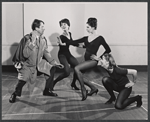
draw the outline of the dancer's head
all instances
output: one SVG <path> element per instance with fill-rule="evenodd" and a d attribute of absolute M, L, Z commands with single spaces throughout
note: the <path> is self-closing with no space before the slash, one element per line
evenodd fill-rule
<path fill-rule="evenodd" d="M 32 24 L 31 27 L 33 31 L 37 31 L 41 36 L 43 34 L 45 29 L 44 26 L 44 22 L 41 20 L 35 19 Z"/>
<path fill-rule="evenodd" d="M 62 30 L 69 30 L 70 25 L 70 21 L 66 18 L 59 21 L 60 28 L 61 26 Z"/>
<path fill-rule="evenodd" d="M 97 29 L 97 19 L 95 18 L 88 18 L 88 20 L 86 24 L 87 24 L 86 29 L 88 33 L 92 33 L 93 31 Z"/>
<path fill-rule="evenodd" d="M 101 60 L 102 64 L 102 68 L 103 67 L 106 69 L 110 69 L 115 66 L 116 66 L 115 60 L 114 59 L 112 55 L 107 53 L 103 55 L 102 58 L 102 62 Z"/>

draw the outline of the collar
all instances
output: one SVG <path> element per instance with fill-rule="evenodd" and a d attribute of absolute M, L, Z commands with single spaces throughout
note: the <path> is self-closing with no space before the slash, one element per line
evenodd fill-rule
<path fill-rule="evenodd" d="M 37 39 L 42 38 L 43 40 L 44 36 L 43 35 L 39 36 L 40 35 L 36 32 L 38 31 L 33 31 L 31 32 L 32 36 L 33 37 Z"/>

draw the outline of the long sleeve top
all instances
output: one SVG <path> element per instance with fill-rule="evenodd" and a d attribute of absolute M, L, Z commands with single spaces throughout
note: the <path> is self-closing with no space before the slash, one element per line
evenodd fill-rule
<path fill-rule="evenodd" d="M 76 40 L 75 40 L 71 42 L 66 42 L 67 45 L 72 45 L 80 43 L 84 43 L 86 49 L 85 54 L 85 56 L 84 56 L 86 60 L 89 60 L 91 55 L 93 54 L 97 55 L 97 52 L 100 46 L 102 45 L 105 49 L 104 53 L 101 55 L 101 56 L 105 54 L 106 53 L 110 53 L 111 51 L 110 47 L 108 45 L 105 40 L 102 36 L 99 36 L 92 41 L 90 42 L 88 42 L 88 36 L 86 36 L 80 39 Z"/>
<path fill-rule="evenodd" d="M 67 43 L 74 41 L 72 39 L 71 33 L 69 31 L 70 37 L 70 39 L 69 39 L 65 36 L 64 35 L 60 35 L 60 40 L 61 38 L 62 43 L 66 43 L 66 45 L 59 45 L 60 48 L 59 49 L 58 54 L 70 53 L 69 46 L 71 46 Z M 78 44 L 71 44 L 74 46 L 78 46 Z"/>

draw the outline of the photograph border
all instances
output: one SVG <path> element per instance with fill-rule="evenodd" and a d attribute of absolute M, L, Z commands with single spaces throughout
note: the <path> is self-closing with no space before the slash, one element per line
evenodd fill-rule
<path fill-rule="evenodd" d="M 8 0 L 1 0 L 1 12 L 2 10 L 2 2 L 147 2 L 148 4 L 148 31 L 147 30 L 148 34 L 148 38 L 147 36 L 148 43 L 147 48 L 148 48 L 147 57 L 148 61 L 147 66 L 148 64 L 147 68 L 148 76 L 148 101 L 150 101 L 150 91 L 149 87 L 150 87 L 149 81 L 150 77 L 149 70 L 150 70 L 149 61 L 150 63 L 149 59 L 150 55 L 149 51 L 150 53 L 150 47 L 149 49 L 150 45 L 149 42 L 150 36 L 149 32 L 150 28 L 150 15 L 149 17 L 150 13 L 150 7 L 149 9 L 150 4 L 150 1 L 146 0 L 65 0 L 67 1 L 63 0 L 30 0 L 32 1 L 26 0 L 21 1 L 19 0 L 12 0 L 14 1 Z M 60 122 L 63 121 L 61 122 L 68 121 L 79 121 L 83 122 L 81 121 L 91 122 L 91 121 L 95 122 L 106 121 L 104 122 L 113 121 L 115 122 L 116 120 L 32 120 L 31 121 L 38 122 L 36 121 L 44 122 L 53 121 L 58 122 L 56 121 Z M 148 120 L 124 120 L 123 121 L 128 122 L 133 121 L 137 122 L 138 121 L 142 122 L 149 121 L 150 114 L 149 109 L 150 111 L 150 107 L 148 103 Z M 2 62 L 2 11 L 1 14 L 1 44 L 0 42 L 1 46 L 1 64 Z M 19 121 L 30 121 L 30 120 L 10 120 L 14 122 Z M 1 114 L 1 121 L 11 121 L 9 120 L 2 120 L 2 112 Z M 1 67 L 0 75 L 1 73 L 1 79 L 2 77 L 2 69 Z M 2 82 L 1 83 L 1 96 L 2 94 Z M 1 111 L 2 109 L 2 102 L 1 104 Z M 2 101 L 2 96 L 1 98 L 1 103 Z M 117 121 L 121 121 L 123 120 L 117 120 Z M 2 67 L 2 63 L 1 66 Z M 0 80 L 2 81 L 2 79 Z"/>

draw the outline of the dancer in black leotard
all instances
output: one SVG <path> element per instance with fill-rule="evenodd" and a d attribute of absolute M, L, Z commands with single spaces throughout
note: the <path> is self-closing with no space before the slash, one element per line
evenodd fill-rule
<path fill-rule="evenodd" d="M 72 55 L 70 52 L 69 47 L 69 45 L 59 45 L 60 49 L 59 47 L 58 56 L 60 62 L 62 62 L 60 63 L 64 65 L 63 73 L 58 76 L 54 81 L 54 83 L 53 87 L 54 87 L 56 83 L 64 78 L 68 77 L 70 74 L 70 70 L 69 63 L 72 68 L 74 68 L 77 64 L 78 66 L 78 62 L 77 59 L 73 56 Z M 69 20 L 65 18 L 66 19 L 63 19 L 59 22 L 60 26 L 63 31 L 63 33 L 64 34 L 60 35 L 59 39 L 60 38 L 62 42 L 71 42 L 72 40 L 71 32 L 69 32 L 70 22 Z M 80 90 L 79 89 L 76 85 L 75 82 L 77 78 L 75 73 L 74 72 L 73 78 L 73 82 L 71 83 L 71 87 L 76 90 Z M 78 46 L 78 44 L 73 45 L 76 46 Z"/>
<path fill-rule="evenodd" d="M 81 63 L 74 68 L 75 70 L 76 75 L 77 73 L 77 77 L 79 81 L 81 84 L 81 88 L 82 92 L 83 92 L 82 96 L 82 100 L 85 100 L 87 97 L 87 95 L 91 96 L 93 94 L 98 92 L 98 90 L 92 83 L 88 81 L 84 81 L 83 78 L 82 71 L 84 71 L 94 67 L 97 66 L 99 57 L 97 55 L 96 57 L 99 48 L 101 45 L 105 48 L 105 52 L 102 55 L 106 53 L 110 53 L 111 51 L 108 45 L 102 36 L 96 34 L 97 24 L 97 19 L 95 18 L 89 18 L 87 22 L 87 27 L 86 25 L 87 32 L 91 35 L 87 36 L 86 36 L 80 39 L 70 42 L 66 42 L 67 45 L 70 45 L 80 43 L 84 43 L 85 49 L 86 47 L 85 56 L 84 54 L 85 61 Z M 84 86 L 84 84 L 85 84 L 91 88 L 91 89 L 90 93 L 87 93 L 84 88 L 83 90 L 82 90 L 82 86 Z M 92 60 L 91 58 L 92 55 Z"/>
<path fill-rule="evenodd" d="M 105 54 L 100 61 L 102 63 L 102 67 L 104 67 L 107 71 L 110 76 L 105 76 L 102 80 L 102 82 L 104 86 L 110 95 L 112 97 L 104 104 L 110 104 L 115 101 L 115 108 L 121 110 L 125 108 L 129 105 L 134 102 L 137 102 L 137 107 L 140 107 L 142 104 L 142 96 L 138 95 L 134 97 L 131 97 L 129 98 L 130 93 L 131 95 L 132 87 L 136 81 L 137 77 L 137 71 L 133 69 L 127 69 L 118 67 L 115 62 L 114 59 L 111 54 Z M 132 75 L 133 77 L 133 81 L 130 81 L 127 76 L 128 75 Z M 119 92 L 119 93 L 116 100 L 116 97 L 113 91 L 115 91 Z"/>

